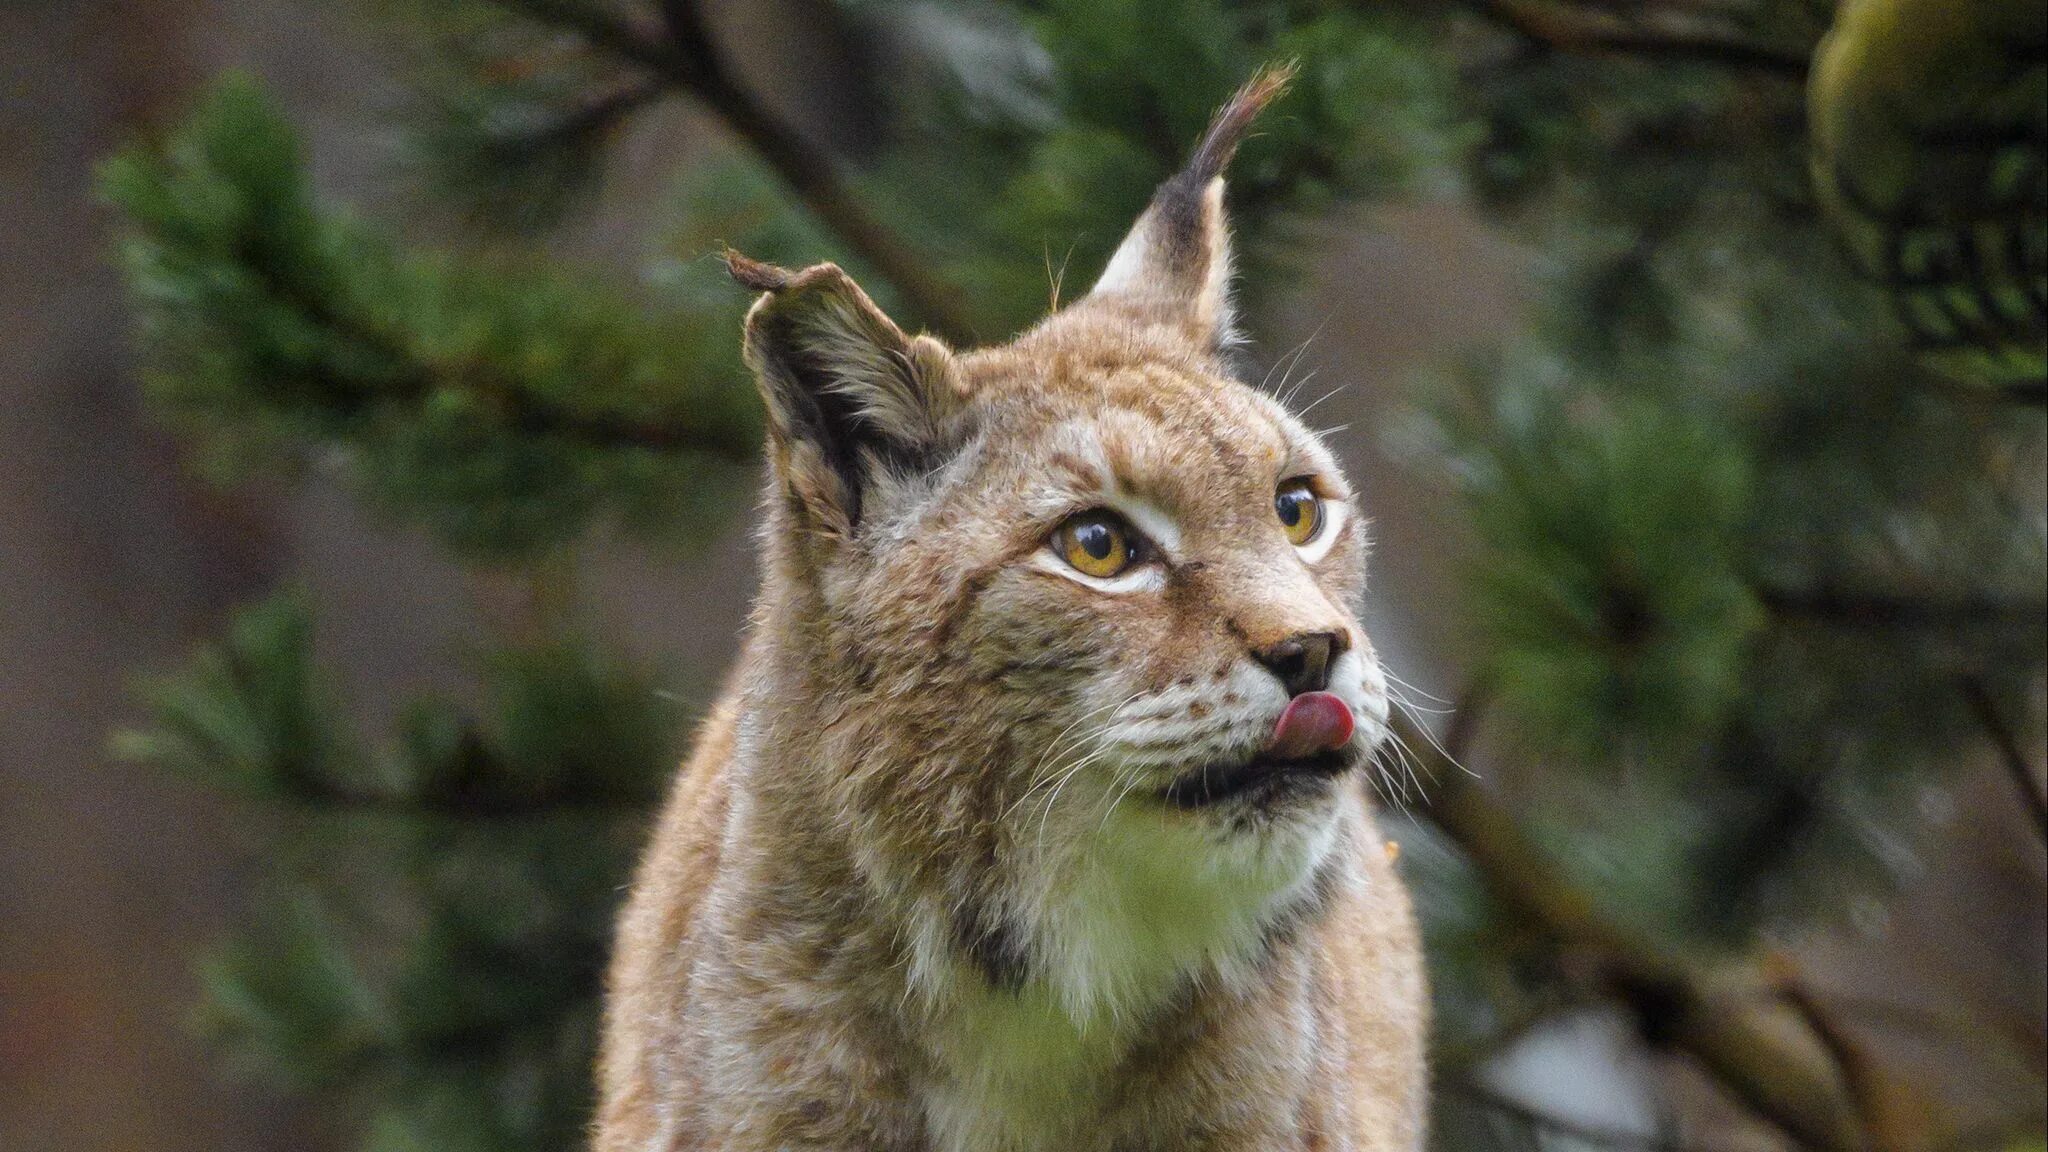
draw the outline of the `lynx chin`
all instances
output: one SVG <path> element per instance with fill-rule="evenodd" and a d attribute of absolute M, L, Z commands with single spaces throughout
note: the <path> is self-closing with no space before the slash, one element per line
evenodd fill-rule
<path fill-rule="evenodd" d="M 1386 733 L 1388 688 L 1357 615 L 1367 551 L 1361 511 L 1329 451 L 1276 401 L 1233 378 L 1222 353 L 1233 339 L 1222 171 L 1258 110 L 1285 85 L 1285 70 L 1261 73 L 1221 111 L 1185 170 L 1162 185 L 1091 292 L 1002 347 L 964 351 L 900 331 L 837 266 L 788 271 L 730 255 L 731 274 L 761 295 L 745 321 L 745 349 L 767 406 L 769 475 L 760 535 L 764 579 L 743 654 L 679 777 L 619 925 L 602 1059 L 597 1152 L 1417 1152 L 1422 1136 L 1426 999 L 1410 907 L 1375 828 L 1360 763 Z"/>

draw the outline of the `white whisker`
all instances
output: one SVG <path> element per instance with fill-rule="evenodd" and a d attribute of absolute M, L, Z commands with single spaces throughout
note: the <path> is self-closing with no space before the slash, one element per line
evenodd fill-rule
<path fill-rule="evenodd" d="M 1259 391 L 1267 391 L 1267 386 L 1276 370 L 1280 370 L 1282 365 L 1287 365 L 1282 374 L 1281 385 L 1268 394 L 1277 395 L 1286 389 L 1287 379 L 1301 362 L 1302 357 L 1328 324 L 1327 316 L 1311 333 L 1286 354 L 1276 360 L 1269 368 L 1259 387 Z M 1285 405 L 1286 399 L 1280 402 Z"/>
<path fill-rule="evenodd" d="M 1045 831 L 1057 799 L 1068 783 L 1078 776 L 1081 770 L 1108 754 L 1108 749 L 1098 746 L 1076 762 L 1072 768 L 1062 776 L 1060 783 L 1050 792 L 1041 808 L 1036 837 L 1037 847 L 1042 850 Z"/>
<path fill-rule="evenodd" d="M 1069 769 L 1064 765 L 1057 766 L 1049 772 L 1044 771 L 1047 763 L 1063 757 L 1093 740 L 1100 740 L 1107 730 L 1107 722 L 1100 728 L 1086 732 L 1070 741 L 1066 739 L 1069 733 L 1089 720 L 1106 712 L 1118 712 L 1145 694 L 1141 690 L 1117 703 L 1099 706 L 1084 713 L 1056 734 L 1032 769 L 1031 782 L 1024 792 L 1004 811 L 999 819 L 1006 819 L 1027 801 L 1036 792 L 1064 774 Z"/>
<path fill-rule="evenodd" d="M 1367 776 L 1374 792 L 1383 802 L 1393 807 L 1405 817 L 1410 815 L 1402 798 L 1394 793 L 1394 778 L 1384 759 L 1385 749 L 1392 746 L 1384 744 L 1375 750 L 1371 758 L 1372 767 L 1376 770 Z"/>
<path fill-rule="evenodd" d="M 1411 718 L 1415 720 L 1415 725 L 1431 748 L 1446 762 L 1472 779 L 1480 779 L 1479 775 L 1467 767 L 1445 747 L 1432 729 L 1418 716 L 1414 715 L 1412 707 L 1403 703 L 1402 707 L 1410 709 Z"/>
<path fill-rule="evenodd" d="M 1308 405 L 1295 413 L 1297 419 L 1305 419 L 1308 414 L 1325 402 L 1344 391 L 1349 387 L 1348 383 L 1341 383 L 1320 396 Z"/>
<path fill-rule="evenodd" d="M 1388 700 L 1399 705 L 1413 715 L 1449 716 L 1455 714 L 1455 710 L 1448 708 L 1433 708 L 1418 704 L 1396 691 L 1390 689 L 1387 694 Z"/>
<path fill-rule="evenodd" d="M 1306 387 L 1316 379 L 1320 372 L 1320 368 L 1311 368 L 1297 381 L 1287 387 L 1281 398 L 1282 405 L 1291 409 L 1295 401 Z"/>
<path fill-rule="evenodd" d="M 1435 703 L 1449 706 L 1455 702 L 1437 696 L 1396 675 L 1382 663 L 1380 669 L 1383 676 L 1392 684 L 1423 697 Z"/>
<path fill-rule="evenodd" d="M 1434 731 L 1418 713 L 1424 710 L 1404 699 L 1399 694 L 1389 691 L 1389 699 L 1407 711 L 1426 740 L 1442 759 L 1473 780 L 1482 778 L 1465 765 L 1445 747 Z M 1390 685 L 1414 692 L 1448 706 L 1436 714 L 1448 716 L 1455 714 L 1455 707 L 1448 707 L 1453 702 L 1445 701 L 1397 677 L 1382 664 L 1381 671 Z"/>
<path fill-rule="evenodd" d="M 1110 819 L 1124 799 L 1143 782 L 1144 772 L 1142 766 L 1131 766 L 1127 765 L 1112 782 L 1113 797 L 1105 807 L 1103 815 L 1097 829 L 1098 836 L 1105 830 Z"/>

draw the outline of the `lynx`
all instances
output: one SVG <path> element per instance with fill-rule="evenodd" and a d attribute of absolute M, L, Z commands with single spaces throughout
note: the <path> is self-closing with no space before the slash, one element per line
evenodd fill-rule
<path fill-rule="evenodd" d="M 729 254 L 730 273 L 761 295 L 746 320 L 744 347 L 768 409 L 768 487 L 760 536 L 764 578 L 743 654 L 677 782 L 619 925 L 601 1070 L 598 1152 L 1170 1152 L 1415 1152 L 1421 1141 L 1426 1000 L 1410 908 L 1375 826 L 1359 764 L 1387 732 L 1387 683 L 1352 607 L 1363 594 L 1365 522 L 1331 453 L 1276 401 L 1231 377 L 1231 262 L 1220 172 L 1285 73 L 1265 72 L 1222 109 L 1185 170 L 1162 185 L 1091 291 L 1005 346 L 965 352 L 901 331 L 834 265 L 788 271 Z"/>

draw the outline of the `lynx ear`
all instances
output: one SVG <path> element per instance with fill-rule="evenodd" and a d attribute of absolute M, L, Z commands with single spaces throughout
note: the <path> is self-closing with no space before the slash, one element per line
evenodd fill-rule
<path fill-rule="evenodd" d="M 1219 111 L 1186 168 L 1160 186 L 1150 204 L 1118 248 L 1087 299 L 1119 307 L 1146 322 L 1178 328 L 1206 347 L 1221 348 L 1236 341 L 1229 291 L 1232 270 L 1228 228 L 1223 209 L 1223 173 L 1258 113 L 1286 88 L 1296 69 L 1291 63 L 1261 70 Z"/>
<path fill-rule="evenodd" d="M 948 446 L 964 397 L 950 350 L 933 336 L 907 337 L 839 267 L 826 263 L 793 272 L 727 252 L 727 267 L 737 282 L 764 293 L 746 317 L 744 349 L 766 403 L 774 467 L 791 492 L 827 531 L 848 537 L 860 523 L 863 499 L 882 484 L 929 471 Z"/>

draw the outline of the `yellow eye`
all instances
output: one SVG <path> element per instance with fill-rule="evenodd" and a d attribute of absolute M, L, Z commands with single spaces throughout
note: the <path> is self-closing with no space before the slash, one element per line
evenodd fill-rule
<path fill-rule="evenodd" d="M 1297 546 L 1306 544 L 1316 538 L 1323 525 L 1323 507 L 1320 498 L 1314 493 L 1307 479 L 1295 479 L 1282 484 L 1275 496 L 1275 509 L 1288 539 Z"/>
<path fill-rule="evenodd" d="M 1076 570 L 1091 577 L 1108 578 L 1122 573 L 1137 560 L 1140 547 L 1137 537 L 1119 517 L 1105 511 L 1092 511 L 1069 518 L 1053 533 L 1052 544 L 1058 554 Z"/>

